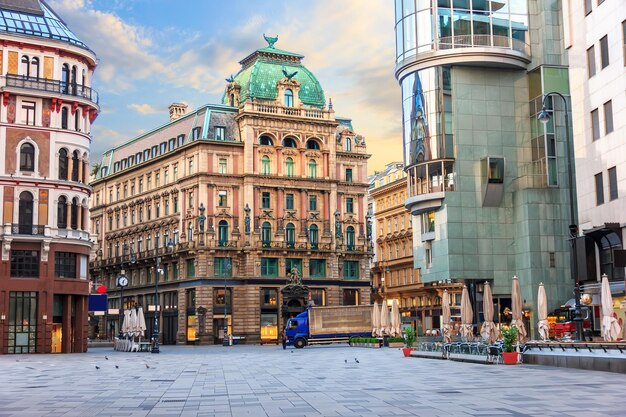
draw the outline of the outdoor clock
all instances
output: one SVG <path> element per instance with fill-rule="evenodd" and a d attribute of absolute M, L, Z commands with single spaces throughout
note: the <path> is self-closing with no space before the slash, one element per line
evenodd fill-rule
<path fill-rule="evenodd" d="M 125 276 L 121 276 L 118 278 L 117 285 L 120 287 L 126 287 L 128 284 L 128 278 Z"/>

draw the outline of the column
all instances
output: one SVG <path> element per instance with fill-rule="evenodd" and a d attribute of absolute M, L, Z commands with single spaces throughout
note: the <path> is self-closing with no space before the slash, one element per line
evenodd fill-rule
<path fill-rule="evenodd" d="M 232 211 L 232 215 L 236 217 L 237 216 L 239 216 L 240 210 L 241 212 L 239 205 L 239 186 L 233 186 L 232 189 L 233 198 Z M 238 224 L 234 227 L 238 228 Z"/>
<path fill-rule="evenodd" d="M 258 151 L 257 153 L 258 148 L 255 146 L 253 150 L 253 172 L 254 174 L 258 174 Z"/>
<path fill-rule="evenodd" d="M 308 163 L 305 157 L 305 152 L 306 151 L 302 150 L 300 152 L 300 176 L 303 177 L 305 176 L 305 167 L 306 167 Z"/>
<path fill-rule="evenodd" d="M 71 316 L 73 299 L 73 295 L 65 295 L 64 297 L 62 311 L 63 320 L 62 325 L 62 330 L 61 353 L 72 353 L 72 329 L 71 325 L 72 321 Z M 53 319 L 50 316 L 49 319 Z"/>
<path fill-rule="evenodd" d="M 208 153 L 207 158 L 208 159 L 207 163 L 207 167 L 206 171 L 209 172 L 213 173 L 217 171 L 216 170 L 214 164 L 213 157 L 214 157 L 213 153 Z M 198 169 L 200 170 L 201 168 L 200 164 L 199 162 Z"/>
<path fill-rule="evenodd" d="M 79 182 L 83 182 L 83 161 L 79 159 L 78 162 L 78 180 Z"/>
<path fill-rule="evenodd" d="M 329 154 L 326 152 L 324 152 L 323 155 L 323 174 L 324 178 L 330 177 L 329 176 Z"/>
<path fill-rule="evenodd" d="M 283 210 L 284 192 L 284 188 L 278 188 L 277 195 L 278 195 L 277 200 L 277 205 L 276 212 L 277 210 L 276 219 L 280 219 L 284 217 Z"/>
<path fill-rule="evenodd" d="M 282 175 L 282 149 L 278 148 L 276 149 L 277 155 L 276 161 L 277 165 L 277 175 Z"/>
<path fill-rule="evenodd" d="M 69 201 L 67 205 L 66 218 L 67 223 L 65 224 L 67 225 L 66 228 L 69 229 L 71 228 L 71 215 L 72 207 L 71 200 Z M 108 219 L 107 220 L 108 222 Z"/>
<path fill-rule="evenodd" d="M 302 219 L 306 219 L 307 215 L 306 200 L 307 194 L 305 189 L 300 189 L 301 194 L 300 199 L 301 207 L 301 211 L 300 216 Z"/>
<path fill-rule="evenodd" d="M 330 211 L 329 196 L 330 192 L 328 191 L 324 191 L 323 194 L 324 214 L 324 221 L 329 221 L 330 219 Z"/>
<path fill-rule="evenodd" d="M 70 152 L 68 155 L 68 174 L 67 178 L 68 180 L 72 180 L 73 164 L 73 160 L 72 155 Z M 107 202 L 110 203 L 112 202 Z"/>
<path fill-rule="evenodd" d="M 73 352 L 80 353 L 85 352 L 87 348 L 87 335 L 85 323 L 87 322 L 87 311 L 86 296 L 75 296 L 75 326 L 73 330 L 74 334 L 74 341 Z"/>
<path fill-rule="evenodd" d="M 208 184 L 207 203 L 207 216 L 210 216 L 214 214 L 215 206 L 214 200 L 215 194 L 215 188 L 213 184 Z"/>

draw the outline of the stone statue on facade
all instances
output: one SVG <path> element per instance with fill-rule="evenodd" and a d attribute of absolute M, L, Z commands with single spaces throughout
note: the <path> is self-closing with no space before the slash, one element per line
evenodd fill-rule
<path fill-rule="evenodd" d="M 199 230 L 202 234 L 204 232 L 206 216 L 204 215 L 205 209 L 205 208 L 201 202 L 199 209 L 200 214 L 198 217 Z"/>

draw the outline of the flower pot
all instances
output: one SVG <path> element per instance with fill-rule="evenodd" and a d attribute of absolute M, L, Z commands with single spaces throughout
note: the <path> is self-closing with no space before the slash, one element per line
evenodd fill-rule
<path fill-rule="evenodd" d="M 516 365 L 518 362 L 518 352 L 502 352 L 502 356 L 504 364 L 507 365 Z"/>
<path fill-rule="evenodd" d="M 405 357 L 409 357 L 411 352 L 413 349 L 409 347 L 406 347 L 402 348 L 403 353 Z"/>

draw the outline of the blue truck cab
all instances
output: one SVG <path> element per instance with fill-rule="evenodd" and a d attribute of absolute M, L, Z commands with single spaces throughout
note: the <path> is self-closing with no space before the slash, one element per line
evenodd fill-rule
<path fill-rule="evenodd" d="M 295 346 L 297 348 L 303 348 L 307 343 L 309 337 L 308 314 L 308 310 L 306 310 L 293 318 L 290 318 L 287 322 L 285 331 L 287 338 L 287 344 Z"/>

